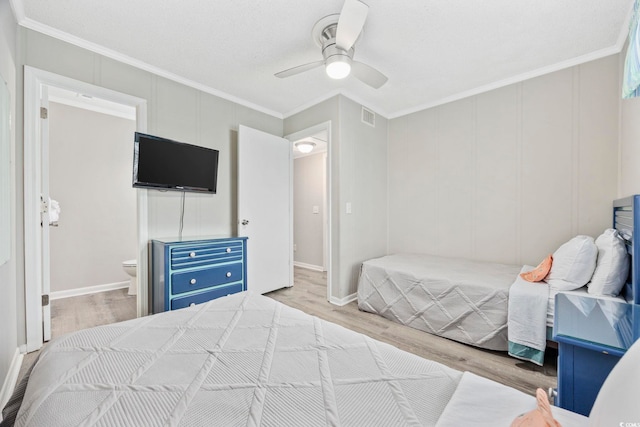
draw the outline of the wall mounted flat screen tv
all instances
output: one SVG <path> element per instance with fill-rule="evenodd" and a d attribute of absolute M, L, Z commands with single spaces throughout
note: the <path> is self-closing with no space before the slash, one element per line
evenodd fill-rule
<path fill-rule="evenodd" d="M 136 132 L 134 143 L 133 178 L 133 187 L 196 192 L 216 193 L 219 150 L 212 149 Z"/>

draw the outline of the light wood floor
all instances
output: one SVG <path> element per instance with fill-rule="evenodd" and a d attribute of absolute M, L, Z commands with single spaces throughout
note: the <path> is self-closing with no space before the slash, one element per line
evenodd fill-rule
<path fill-rule="evenodd" d="M 294 286 L 265 294 L 287 305 L 369 336 L 425 358 L 439 362 L 458 370 L 472 372 L 518 389 L 528 394 L 534 394 L 537 387 L 545 389 L 556 386 L 556 351 L 549 351 L 543 367 L 509 357 L 505 352 L 487 351 L 439 337 L 401 325 L 374 314 L 359 311 L 355 301 L 344 306 L 336 306 L 326 302 L 326 274 L 302 268 L 295 268 Z M 135 297 L 126 295 L 127 289 L 112 291 L 52 301 L 52 334 L 54 338 L 68 332 L 134 318 L 136 314 Z M 34 352 L 25 356 L 20 377 L 34 361 L 38 352 Z"/>
<path fill-rule="evenodd" d="M 51 301 L 51 307 L 52 339 L 67 333 L 91 327 L 132 319 L 136 317 L 136 296 L 128 296 L 128 288 L 114 290 Z"/>
<path fill-rule="evenodd" d="M 489 351 L 480 349 L 398 324 L 375 314 L 359 311 L 356 301 L 341 307 L 326 302 L 326 274 L 306 269 L 295 268 L 294 287 L 277 290 L 266 295 L 288 305 L 331 322 L 338 324 L 422 357 L 442 363 L 457 370 L 468 371 L 510 386 L 532 395 L 538 387 L 545 389 L 557 386 L 557 352 L 552 349 L 547 351 L 544 366 L 540 367 L 529 362 L 522 361 L 508 356 L 506 352 Z"/>
<path fill-rule="evenodd" d="M 128 296 L 128 287 L 111 291 L 102 292 L 55 300 L 51 300 L 51 331 L 52 339 L 68 333 L 87 328 L 136 318 L 136 296 Z M 28 369 L 35 361 L 40 351 L 35 351 L 24 356 L 18 379 L 18 382 Z"/>

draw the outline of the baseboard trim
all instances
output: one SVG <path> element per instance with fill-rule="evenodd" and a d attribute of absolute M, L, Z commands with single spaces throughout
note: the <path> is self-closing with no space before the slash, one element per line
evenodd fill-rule
<path fill-rule="evenodd" d="M 87 287 L 51 292 L 50 295 L 50 300 L 53 300 L 66 298 L 108 291 L 125 288 L 128 288 L 130 283 L 128 280 L 124 282 L 120 282 L 98 285 Z"/>
<path fill-rule="evenodd" d="M 23 354 L 21 353 L 19 348 L 16 348 L 9 370 L 4 380 L 3 385 L 1 390 L 0 388 L 0 421 L 2 420 L 2 416 L 1 411 L 5 406 L 11 397 L 15 388 L 17 382 L 21 367 L 23 358 Z"/>
<path fill-rule="evenodd" d="M 332 304 L 339 306 L 343 306 L 357 299 L 357 293 L 354 293 L 342 298 L 331 297 L 330 302 Z"/>
<path fill-rule="evenodd" d="M 326 270 L 321 266 L 320 266 L 294 261 L 294 266 L 321 272 L 323 272 Z"/>

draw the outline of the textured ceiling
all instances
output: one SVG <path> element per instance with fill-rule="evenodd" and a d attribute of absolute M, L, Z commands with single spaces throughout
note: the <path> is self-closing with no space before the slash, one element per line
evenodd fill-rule
<path fill-rule="evenodd" d="M 68 41 L 280 117 L 284 117 L 337 93 L 342 93 L 389 118 L 620 51 L 627 33 L 626 27 L 633 0 L 363 0 L 370 7 L 363 33 L 355 46 L 355 59 L 375 67 L 388 76 L 389 81 L 376 91 L 352 77 L 339 81 L 329 80 L 321 67 L 286 79 L 274 78 L 274 73 L 297 65 L 322 59 L 320 50 L 312 39 L 311 30 L 315 22 L 326 15 L 340 12 L 344 0 L 55 0 L 11 0 L 21 25 Z"/>

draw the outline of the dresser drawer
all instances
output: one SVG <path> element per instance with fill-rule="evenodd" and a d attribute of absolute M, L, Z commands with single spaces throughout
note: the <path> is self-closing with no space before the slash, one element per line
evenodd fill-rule
<path fill-rule="evenodd" d="M 151 278 L 152 284 L 151 295 L 152 313 L 157 313 L 187 306 L 192 303 L 200 303 L 215 298 L 247 289 L 247 259 L 247 237 L 234 235 L 182 240 L 157 239 L 151 240 Z"/>
<path fill-rule="evenodd" d="M 237 293 L 243 291 L 243 287 L 242 283 L 235 283 L 235 284 L 220 286 L 208 291 L 203 292 L 180 297 L 173 298 L 171 301 L 171 305 L 170 309 L 173 310 L 190 306 L 192 304 L 198 304 L 227 295 Z"/>
<path fill-rule="evenodd" d="M 205 288 L 241 281 L 243 272 L 243 264 L 236 261 L 236 263 L 222 265 L 199 270 L 189 271 L 172 274 L 171 289 L 172 294 L 176 294 L 183 293 Z"/>
<path fill-rule="evenodd" d="M 199 267 L 209 265 L 213 263 L 223 263 L 243 260 L 243 243 L 240 239 L 220 242 L 201 244 L 183 245 L 177 246 L 171 249 L 170 259 L 171 267 L 174 270 Z"/>

